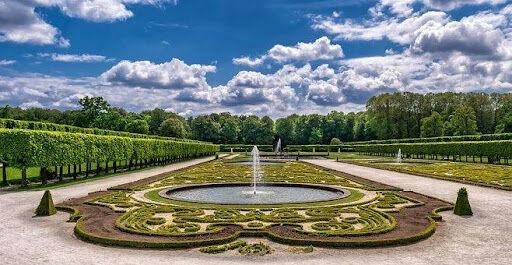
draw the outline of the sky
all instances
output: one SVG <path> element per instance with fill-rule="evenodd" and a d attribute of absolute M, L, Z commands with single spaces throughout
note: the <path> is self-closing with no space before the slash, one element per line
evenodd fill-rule
<path fill-rule="evenodd" d="M 78 100 L 85 96 L 102 96 L 114 106 L 137 112 L 158 107 L 187 116 L 227 111 L 237 114 L 250 114 L 280 117 L 294 113 L 327 113 L 332 110 L 348 112 L 364 110 L 366 101 L 372 96 L 388 92 L 510 92 L 512 88 L 512 1 L 502 0 L 283 0 L 0 0 L 0 105 L 64 109 L 78 109 Z"/>

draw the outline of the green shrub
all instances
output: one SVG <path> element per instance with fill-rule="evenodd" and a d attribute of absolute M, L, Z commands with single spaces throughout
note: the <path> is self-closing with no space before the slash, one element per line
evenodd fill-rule
<path fill-rule="evenodd" d="M 243 255 L 258 255 L 262 256 L 273 252 L 273 250 L 270 246 L 260 242 L 261 243 L 249 244 L 244 246 L 239 249 L 239 253 Z"/>
<path fill-rule="evenodd" d="M 473 214 L 468 198 L 468 194 L 466 188 L 461 188 L 458 192 L 458 194 L 456 202 L 454 209 L 454 214 L 462 216 L 469 216 L 473 215 Z"/>
<path fill-rule="evenodd" d="M 53 200 L 51 194 L 49 190 L 46 190 L 35 212 L 36 216 L 49 216 L 55 214 L 56 214 L 57 211 L 54 205 Z"/>

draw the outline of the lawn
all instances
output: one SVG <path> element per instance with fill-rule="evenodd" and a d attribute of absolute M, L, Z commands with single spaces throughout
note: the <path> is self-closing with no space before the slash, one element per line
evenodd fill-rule
<path fill-rule="evenodd" d="M 361 156 L 356 153 L 341 153 L 339 154 L 331 154 L 331 158 L 339 157 L 340 161 L 366 166 L 382 169 L 436 177 L 450 180 L 465 181 L 507 189 L 512 189 L 512 167 L 504 165 L 497 165 L 478 163 L 454 162 L 431 160 L 425 160 L 405 159 L 403 164 L 399 165 L 393 164 L 394 159 L 389 157 Z"/>

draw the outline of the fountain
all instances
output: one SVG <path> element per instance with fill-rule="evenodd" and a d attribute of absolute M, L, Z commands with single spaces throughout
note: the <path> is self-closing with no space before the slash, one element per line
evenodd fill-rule
<path fill-rule="evenodd" d="M 252 159 L 252 183 L 250 184 L 253 190 L 248 190 L 248 184 L 232 183 L 221 183 L 192 185 L 181 187 L 173 187 L 165 189 L 159 192 L 160 196 L 174 200 L 201 203 L 234 204 L 238 205 L 243 204 L 272 204 L 295 203 L 302 203 L 340 199 L 349 196 L 350 192 L 344 189 L 306 184 L 280 183 L 261 183 L 262 171 L 261 166 L 268 162 L 260 162 L 259 151 L 256 145 L 251 151 Z M 249 166 L 249 164 L 239 164 L 236 165 L 242 165 Z M 263 190 L 257 188 L 264 187 Z"/>
<path fill-rule="evenodd" d="M 256 188 L 258 180 L 259 180 L 260 176 L 260 164 L 259 151 L 257 147 L 258 146 L 254 146 L 251 152 L 252 158 L 252 165 L 253 169 L 252 176 L 252 180 L 253 194 L 256 194 L 257 192 Z"/>
<path fill-rule="evenodd" d="M 275 154 L 277 155 L 282 154 L 281 140 L 279 137 L 277 144 L 276 143 Z"/>
<path fill-rule="evenodd" d="M 399 149 L 397 154 L 396 157 L 396 162 L 397 164 L 401 164 L 402 162 L 402 154 L 401 149 Z"/>

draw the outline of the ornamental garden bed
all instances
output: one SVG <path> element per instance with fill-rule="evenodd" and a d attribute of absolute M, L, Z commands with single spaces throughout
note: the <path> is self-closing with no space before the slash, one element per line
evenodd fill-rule
<path fill-rule="evenodd" d="M 264 237 L 279 243 L 291 245 L 344 248 L 353 247 L 375 247 L 410 244 L 426 238 L 434 233 L 437 223 L 441 218 L 437 211 L 452 209 L 452 204 L 413 192 L 402 191 L 398 188 L 300 162 L 291 161 L 278 165 L 269 164 L 261 167 L 264 172 L 263 182 L 273 184 L 283 183 L 287 186 L 312 187 L 319 186 L 326 190 L 330 189 L 350 191 L 343 198 L 297 203 L 265 204 L 229 204 L 197 202 L 161 196 L 163 191 L 176 188 L 228 184 L 222 186 L 228 187 L 233 183 L 246 184 L 250 188 L 252 166 L 246 165 L 226 165 L 226 161 L 222 159 L 116 187 L 107 191 L 94 193 L 82 198 L 71 199 L 59 205 L 59 209 L 73 212 L 72 219 L 77 222 L 75 229 L 77 237 L 86 241 L 103 245 L 142 248 L 191 248 L 211 246 L 223 246 L 245 237 Z"/>

